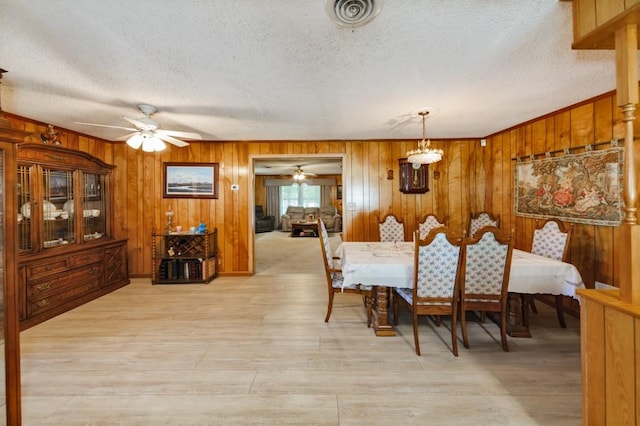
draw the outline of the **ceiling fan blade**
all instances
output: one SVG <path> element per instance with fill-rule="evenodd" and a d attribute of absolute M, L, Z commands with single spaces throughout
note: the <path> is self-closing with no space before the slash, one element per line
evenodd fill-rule
<path fill-rule="evenodd" d="M 118 126 L 100 124 L 84 122 L 73 122 L 76 124 L 92 126 L 110 128 L 126 130 L 132 131 L 136 131 L 138 129 L 128 127 Z"/>
<path fill-rule="evenodd" d="M 148 119 L 135 119 L 124 116 L 123 118 L 135 126 L 137 129 L 144 130 L 154 131 L 154 130 L 158 129 L 158 124 L 153 121 L 154 120 Z M 143 120 L 148 120 L 148 122 L 142 121 Z"/>
<path fill-rule="evenodd" d="M 172 144 L 179 147 L 184 147 L 189 145 L 190 144 L 186 142 L 175 138 L 171 136 L 158 132 L 156 132 L 156 136 L 162 140 Z"/>
<path fill-rule="evenodd" d="M 129 139 L 131 137 L 135 135 L 141 133 L 138 131 L 134 131 L 136 132 L 129 133 L 120 137 L 119 137 L 115 140 L 120 141 L 125 141 Z"/>
<path fill-rule="evenodd" d="M 201 135 L 197 133 L 191 132 L 177 131 L 173 130 L 157 129 L 156 133 L 165 135 L 170 136 L 178 137 L 186 139 L 194 139 L 201 140 L 203 139 Z"/>

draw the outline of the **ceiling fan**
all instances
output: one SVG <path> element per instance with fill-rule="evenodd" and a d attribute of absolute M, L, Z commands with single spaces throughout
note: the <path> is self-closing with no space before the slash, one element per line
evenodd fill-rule
<path fill-rule="evenodd" d="M 76 122 L 76 124 L 94 126 L 127 130 L 133 132 L 115 139 L 118 140 L 125 140 L 128 145 L 136 150 L 141 147 L 144 152 L 161 151 L 166 148 L 165 141 L 179 147 L 189 146 L 189 143 L 177 138 L 202 140 L 202 136 L 198 133 L 161 129 L 160 124 L 151 119 L 151 115 L 158 111 L 157 107 L 147 104 L 140 104 L 136 106 L 144 115 L 144 117 L 136 118 L 122 117 L 127 121 L 133 125 L 133 127 L 126 127 L 84 122 Z"/>
<path fill-rule="evenodd" d="M 293 176 L 294 180 L 299 181 L 304 180 L 306 176 L 317 176 L 316 174 L 303 172 L 302 165 L 296 165 L 296 169 L 293 174 Z"/>

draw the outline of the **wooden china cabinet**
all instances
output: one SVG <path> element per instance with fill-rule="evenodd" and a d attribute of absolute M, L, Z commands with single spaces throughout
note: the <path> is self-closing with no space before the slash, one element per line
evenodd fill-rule
<path fill-rule="evenodd" d="M 86 153 L 54 145 L 26 143 L 18 146 L 17 184 L 18 270 L 20 304 L 19 309 L 21 329 L 25 329 L 108 293 L 129 283 L 127 263 L 126 239 L 113 239 L 114 220 L 113 215 L 113 167 Z"/>

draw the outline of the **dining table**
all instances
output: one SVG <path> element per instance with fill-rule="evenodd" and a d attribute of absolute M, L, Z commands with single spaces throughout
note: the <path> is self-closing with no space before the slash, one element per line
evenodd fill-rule
<path fill-rule="evenodd" d="M 342 242 L 336 249 L 335 256 L 340 258 L 344 285 L 359 284 L 374 286 L 375 291 L 374 329 L 377 336 L 392 336 L 396 334 L 394 328 L 389 321 L 389 289 L 393 287 L 413 288 L 414 272 L 414 242 Z M 513 337 L 531 337 L 531 333 L 524 323 L 521 294 L 541 294 L 564 295 L 577 299 L 576 290 L 585 288 L 580 274 L 576 267 L 569 263 L 548 258 L 517 249 L 513 249 L 508 287 L 507 332 Z"/>

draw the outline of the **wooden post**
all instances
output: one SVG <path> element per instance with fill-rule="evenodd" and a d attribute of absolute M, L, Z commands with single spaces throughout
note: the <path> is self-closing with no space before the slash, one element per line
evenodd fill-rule
<path fill-rule="evenodd" d="M 637 31 L 637 25 L 625 25 L 615 32 L 617 94 L 618 104 L 623 110 L 623 121 L 625 125 L 624 160 L 624 185 L 623 196 L 625 204 L 625 215 L 621 228 L 618 246 L 620 250 L 620 295 L 622 300 L 629 303 L 640 304 L 640 266 L 637 261 L 640 256 L 640 228 L 637 217 L 637 202 L 638 194 L 636 168 L 636 159 L 634 155 L 634 136 L 633 123 L 635 119 L 635 106 L 638 102 Z"/>

